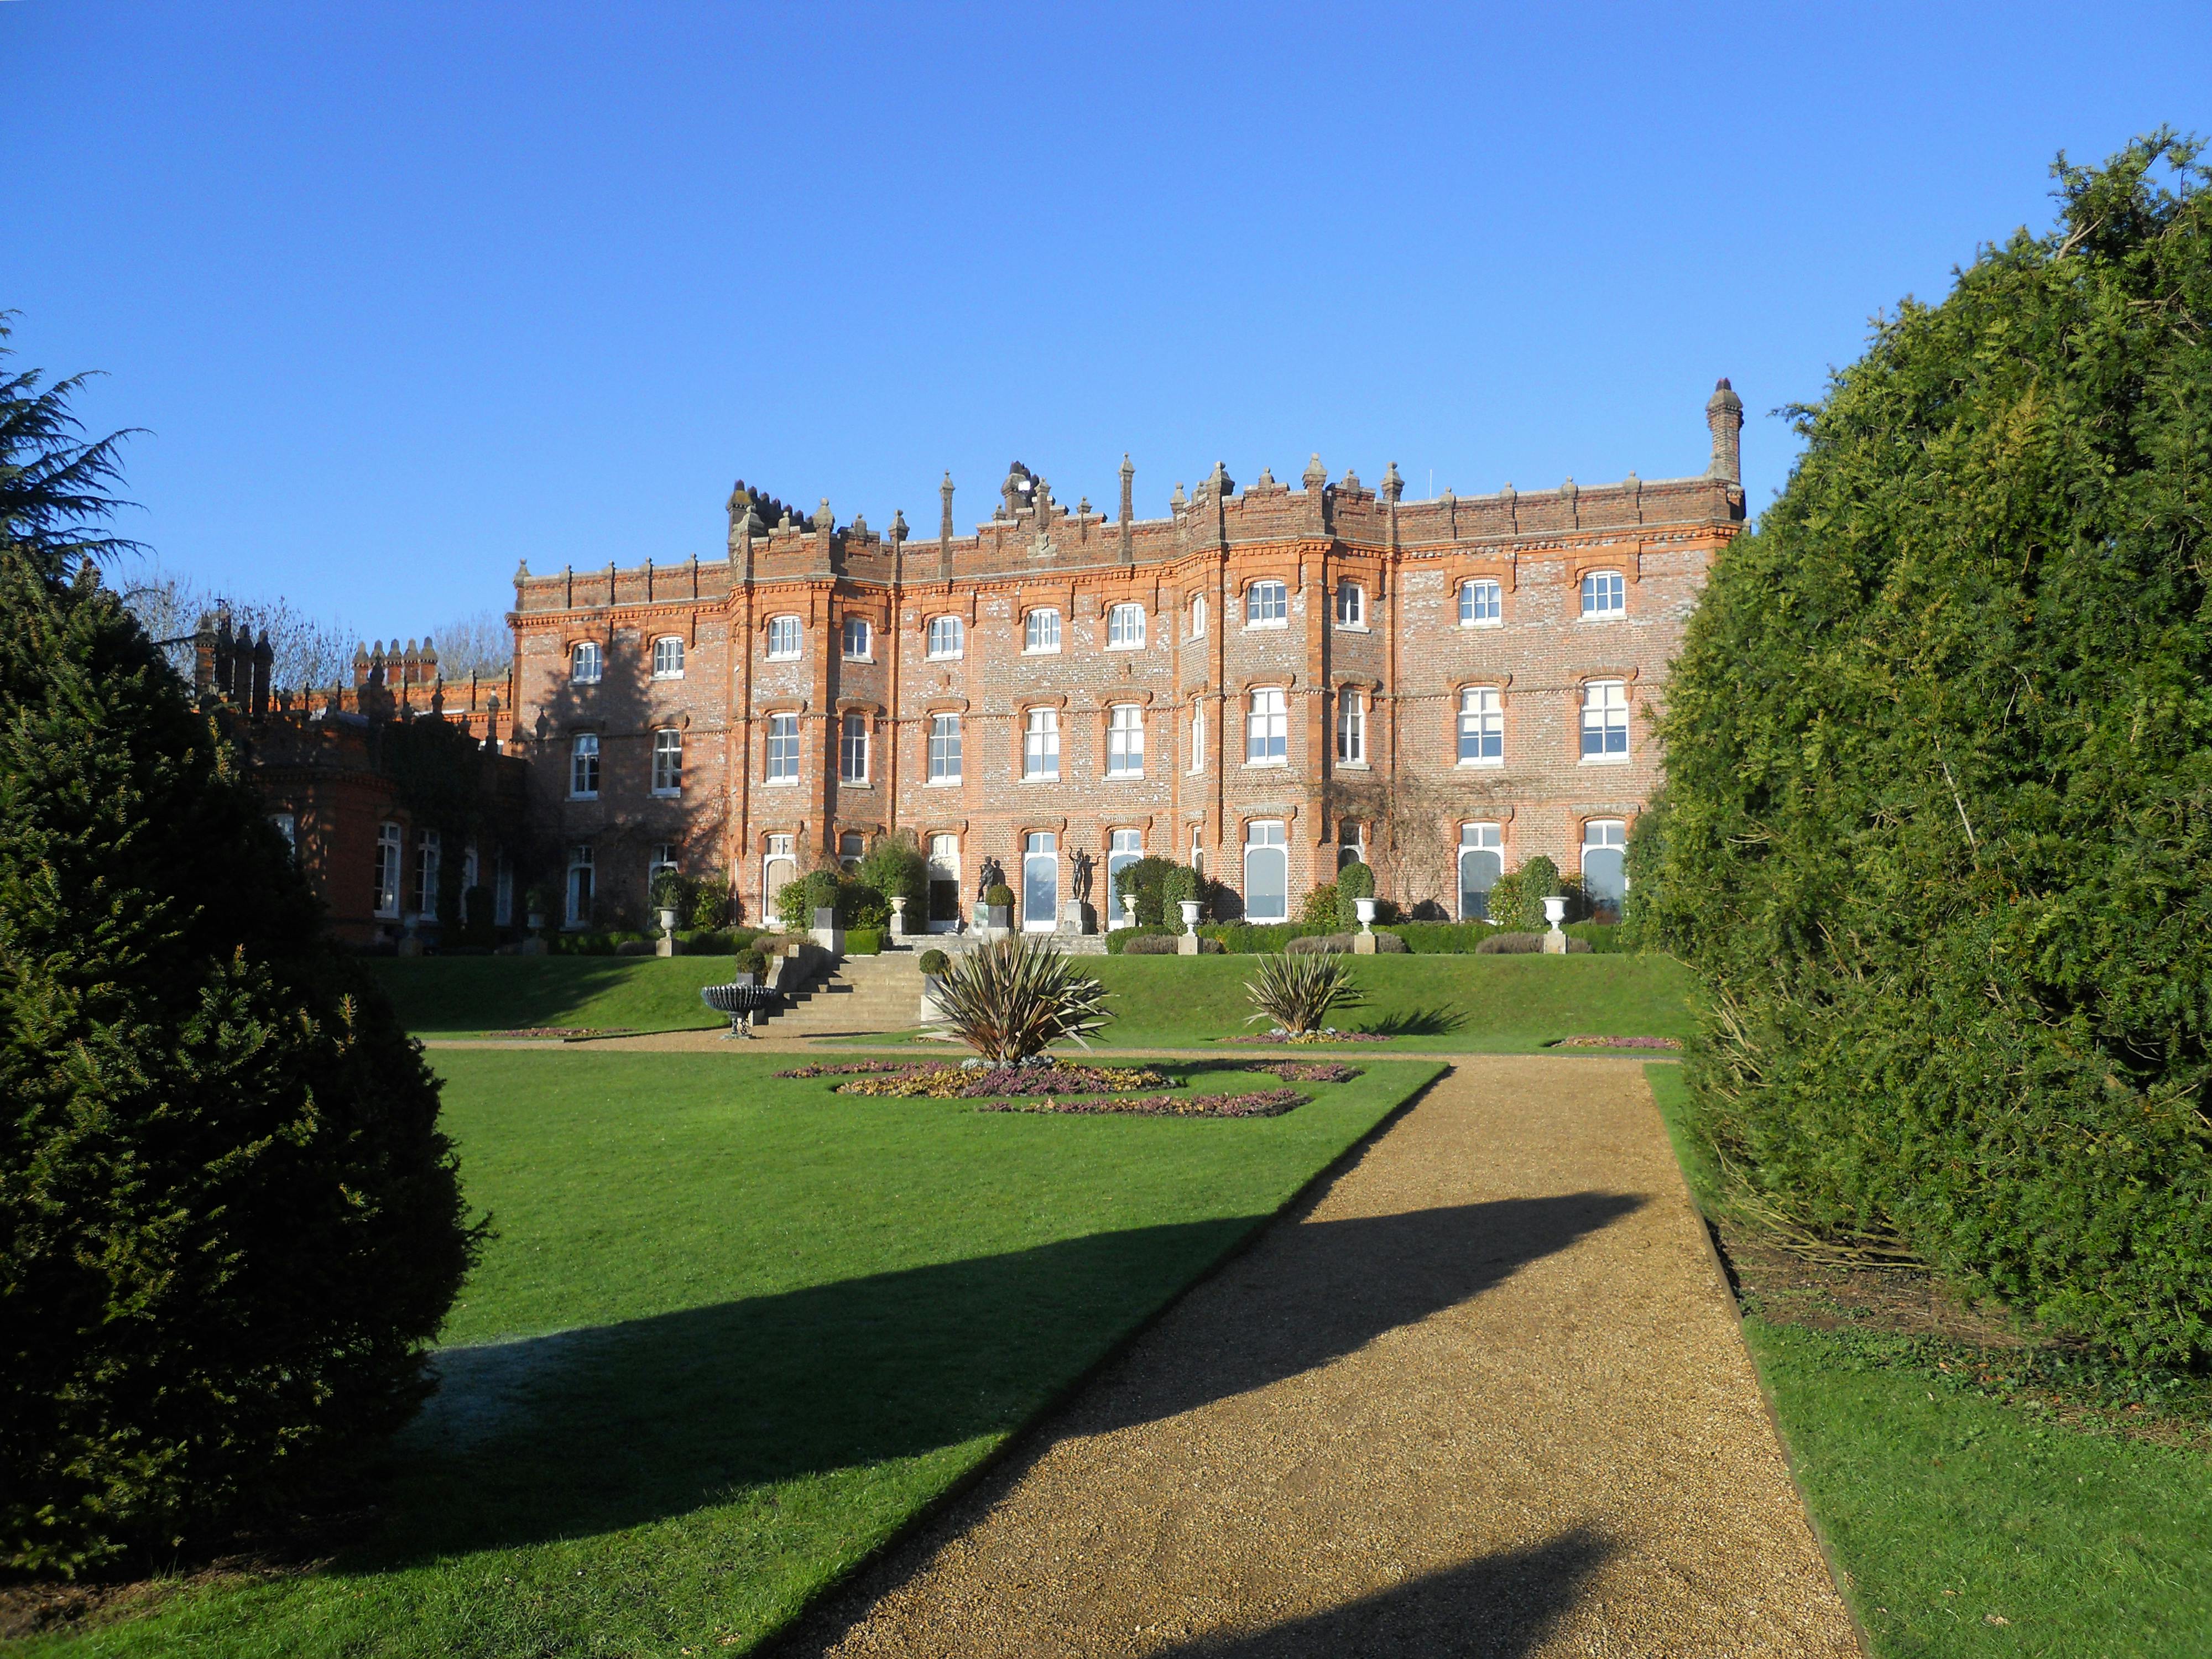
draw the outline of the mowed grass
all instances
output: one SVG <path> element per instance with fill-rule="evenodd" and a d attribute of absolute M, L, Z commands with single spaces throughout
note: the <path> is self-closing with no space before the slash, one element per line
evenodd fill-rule
<path fill-rule="evenodd" d="M 144 1615 L 28 1645 L 38 1655 L 185 1656 L 743 1653 L 979 1461 L 1433 1075 L 1433 1063 L 1379 1061 L 1280 1119 L 1224 1121 L 977 1113 L 969 1103 L 836 1097 L 832 1079 L 775 1080 L 774 1057 L 578 1053 L 446 1051 L 437 1056 L 471 1200 L 491 1213 L 498 1235 L 450 1320 L 441 1396 L 395 1450 L 376 1534 L 322 1572 L 177 1588 Z M 1209 1092 L 1277 1086 L 1274 1079 L 1215 1062 L 1169 1069 Z"/>
<path fill-rule="evenodd" d="M 475 1036 L 489 1031 L 553 1027 L 656 1030 L 706 1029 L 727 1023 L 699 1000 L 702 987 L 728 982 L 732 966 L 729 955 L 667 957 L 526 957 L 365 958 L 365 965 L 387 994 L 408 1030 L 422 1036 Z"/>
<path fill-rule="evenodd" d="M 1410 954 L 1352 957 L 1352 974 L 1366 1000 L 1333 1020 L 1343 1029 L 1389 1033 L 1397 1047 L 1417 1051 L 1528 1052 L 1569 1035 L 1687 1036 L 1692 1020 L 1687 971 L 1668 957 L 1623 954 L 1565 957 Z M 1257 972 L 1255 957 L 1109 957 L 1091 963 L 1109 991 L 1115 1020 L 1097 1040 L 1115 1046 L 1200 1047 L 1267 1028 L 1247 1020 L 1254 1011 L 1244 988 Z"/>
<path fill-rule="evenodd" d="M 1863 1334 L 1771 1322 L 1753 1316 L 1745 1321 L 1746 1339 L 1772 1399 L 1796 1473 L 1845 1580 L 1844 1589 L 1879 1656 L 2110 1656 L 2112 1659 L 2181 1659 L 2212 1652 L 2212 1458 L 2063 1425 L 2047 1414 L 1988 1399 L 1952 1376 L 1903 1361 Z M 1692 1184 L 1709 1202 L 1710 1176 L 1682 1132 L 1686 1092 L 1677 1067 L 1655 1065 L 1645 1069 Z"/>

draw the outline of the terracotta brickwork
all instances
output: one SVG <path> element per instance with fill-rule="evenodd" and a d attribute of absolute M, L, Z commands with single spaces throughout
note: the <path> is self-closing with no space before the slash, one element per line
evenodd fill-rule
<path fill-rule="evenodd" d="M 1126 460 L 1118 514 L 1066 505 L 1018 465 L 974 534 L 954 535 L 949 478 L 936 538 L 837 523 L 826 501 L 807 520 L 734 493 L 726 560 L 516 577 L 514 746 L 533 760 L 534 821 L 592 874 L 589 921 L 641 918 L 648 872 L 665 855 L 693 874 L 726 870 L 742 915 L 759 918 L 784 877 L 900 830 L 945 853 L 967 908 L 987 856 L 1023 886 L 1024 836 L 1050 835 L 1055 862 L 1030 866 L 1065 899 L 1077 849 L 1097 860 L 1094 908 L 1107 921 L 1106 865 L 1118 830 L 1147 853 L 1189 860 L 1238 894 L 1279 870 L 1289 914 L 1354 850 L 1374 863 L 1385 896 L 1460 910 L 1463 826 L 1494 826 L 1504 869 L 1542 852 L 1571 875 L 1589 836 L 1618 836 L 1661 776 L 1648 721 L 1712 558 L 1743 526 L 1736 447 L 1741 408 L 1724 381 L 1708 408 L 1714 466 L 1697 477 L 1405 501 L 1395 467 L 1374 486 L 1310 465 L 1296 488 L 1262 476 L 1238 490 L 1218 468 L 1161 520 L 1135 520 Z M 932 778 L 932 730 L 940 740 L 957 730 L 957 773 Z M 1280 844 L 1280 861 L 1247 866 L 1247 847 Z"/>

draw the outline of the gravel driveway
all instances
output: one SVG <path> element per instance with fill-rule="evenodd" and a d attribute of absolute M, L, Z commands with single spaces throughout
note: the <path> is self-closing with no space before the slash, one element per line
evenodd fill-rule
<path fill-rule="evenodd" d="M 1857 1655 L 1855 1635 L 1784 1465 L 1729 1306 L 1638 1065 L 1587 1058 L 1464 1060 L 1328 1189 L 1188 1297 L 992 1476 L 799 1627 L 778 1653 L 884 1656 Z"/>

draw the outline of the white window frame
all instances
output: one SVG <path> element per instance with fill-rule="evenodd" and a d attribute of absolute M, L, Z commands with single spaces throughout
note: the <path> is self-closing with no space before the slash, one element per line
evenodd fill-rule
<path fill-rule="evenodd" d="M 399 892 L 404 837 L 400 824 L 386 821 L 379 825 L 376 847 L 376 862 L 373 875 L 374 884 L 374 915 L 380 918 L 396 919 L 399 914 Z"/>
<path fill-rule="evenodd" d="M 840 631 L 841 653 L 845 661 L 872 661 L 873 631 L 872 623 L 866 617 L 849 615 L 843 618 Z"/>
<path fill-rule="evenodd" d="M 514 920 L 514 868 L 504 847 L 494 849 L 494 925 L 501 927 L 511 926 Z"/>
<path fill-rule="evenodd" d="M 1585 621 L 1615 621 L 1626 617 L 1626 579 L 1622 572 L 1613 570 L 1592 570 L 1583 572 L 1580 579 L 1581 618 Z"/>
<path fill-rule="evenodd" d="M 949 787 L 963 781 L 963 742 L 960 715 L 957 713 L 938 713 L 931 715 L 927 751 L 927 784 Z"/>
<path fill-rule="evenodd" d="M 650 904 L 653 881 L 663 870 L 680 873 L 679 857 L 681 849 L 679 842 L 655 842 L 646 871 L 646 897 Z"/>
<path fill-rule="evenodd" d="M 1457 766 L 1496 768 L 1504 766 L 1504 720 L 1502 692 L 1495 685 L 1468 685 L 1461 689 L 1456 724 L 1455 758 Z"/>
<path fill-rule="evenodd" d="M 1469 915 L 1465 896 L 1469 890 L 1466 873 L 1466 861 L 1470 855 L 1495 854 L 1498 869 L 1493 881 L 1504 874 L 1503 825 L 1494 821 L 1472 821 L 1462 823 L 1455 868 L 1458 897 L 1455 902 L 1460 921 L 1478 919 Z M 1490 890 L 1483 889 L 1486 897 Z"/>
<path fill-rule="evenodd" d="M 1622 859 L 1621 896 L 1625 902 L 1629 885 L 1625 862 L 1628 824 L 1626 819 L 1595 818 L 1585 821 L 1579 855 L 1579 866 L 1583 877 L 1585 894 L 1589 893 L 1589 860 L 1593 853 L 1617 853 Z"/>
<path fill-rule="evenodd" d="M 1190 732 L 1190 758 L 1189 771 L 1194 774 L 1201 773 L 1206 769 L 1206 710 L 1204 702 L 1194 702 L 1191 713 Z"/>
<path fill-rule="evenodd" d="M 656 680 L 680 680 L 684 678 L 685 643 L 679 635 L 662 635 L 653 641 L 652 665 L 652 678 Z"/>
<path fill-rule="evenodd" d="M 837 845 L 837 859 L 840 868 L 850 872 L 855 869 L 866 854 L 866 836 L 861 831 L 848 831 L 839 832 Z"/>
<path fill-rule="evenodd" d="M 1243 870 L 1246 920 L 1259 925 L 1288 921 L 1291 903 L 1288 878 L 1288 845 L 1286 823 L 1281 820 L 1255 820 L 1246 823 Z M 1283 910 L 1266 915 L 1253 908 L 1250 896 L 1253 891 L 1252 869 L 1255 855 L 1276 857 L 1281 860 Z"/>
<path fill-rule="evenodd" d="M 792 661 L 799 659 L 803 654 L 803 632 L 800 617 L 794 613 L 770 617 L 766 622 L 764 635 L 764 659 L 769 661 Z"/>
<path fill-rule="evenodd" d="M 1253 582 L 1245 592 L 1245 628 L 1249 629 L 1287 629 L 1289 618 L 1289 589 L 1286 582 L 1273 578 Z"/>
<path fill-rule="evenodd" d="M 438 891 L 441 876 L 442 843 L 441 832 L 435 829 L 423 828 L 416 831 L 415 882 L 418 916 L 434 917 L 437 912 Z"/>
<path fill-rule="evenodd" d="M 1203 592 L 1193 596 L 1191 601 L 1189 636 L 1193 639 L 1206 637 L 1207 625 L 1207 599 Z"/>
<path fill-rule="evenodd" d="M 764 759 L 764 785 L 768 787 L 795 787 L 800 782 L 802 745 L 799 715 L 795 713 L 770 713 L 768 717 Z"/>
<path fill-rule="evenodd" d="M 846 710 L 839 718 L 839 781 L 845 784 L 865 785 L 869 781 L 870 740 L 868 717 L 863 710 Z"/>
<path fill-rule="evenodd" d="M 1058 654 L 1061 649 L 1062 629 L 1060 611 L 1055 607 L 1039 607 L 1025 611 L 1023 619 L 1024 640 L 1022 649 L 1024 655 Z"/>
<path fill-rule="evenodd" d="M 1502 584 L 1489 578 L 1471 578 L 1461 582 L 1458 606 L 1459 625 L 1465 628 L 1498 627 L 1502 625 Z"/>
<path fill-rule="evenodd" d="M 1347 690 L 1340 693 L 1336 728 L 1336 757 L 1339 763 L 1349 767 L 1364 767 L 1367 763 L 1364 728 L 1366 710 L 1365 693 L 1354 690 Z"/>
<path fill-rule="evenodd" d="M 1109 650 L 1140 650 L 1146 643 L 1146 615 L 1142 604 L 1123 601 L 1109 608 L 1106 648 Z"/>
<path fill-rule="evenodd" d="M 1105 867 L 1104 902 L 1100 908 L 1108 913 L 1108 930 L 1128 925 L 1127 915 L 1115 892 L 1115 878 L 1120 871 L 1144 857 L 1144 832 L 1140 828 L 1113 828 L 1108 831 L 1108 856 Z"/>
<path fill-rule="evenodd" d="M 1144 775 L 1145 745 L 1145 711 L 1140 704 L 1114 704 L 1109 708 L 1107 777 L 1118 780 L 1141 779 Z"/>
<path fill-rule="evenodd" d="M 589 843 L 573 845 L 564 878 L 563 912 L 566 926 L 578 928 L 589 924 L 591 906 L 595 901 L 595 852 Z M 580 872 L 584 877 L 580 904 L 578 878 Z"/>
<path fill-rule="evenodd" d="M 1287 765 L 1287 698 L 1283 687 L 1254 687 L 1248 698 L 1246 766 L 1279 766 Z"/>
<path fill-rule="evenodd" d="M 1583 683 L 1580 724 L 1581 748 L 1579 764 L 1621 764 L 1631 761 L 1629 708 L 1626 681 L 1616 679 L 1594 679 Z"/>
<path fill-rule="evenodd" d="M 928 660 L 951 660 L 961 659 L 964 653 L 964 621 L 959 616 L 940 615 L 928 618 L 926 627 L 926 656 Z"/>
<path fill-rule="evenodd" d="M 598 799 L 601 776 L 601 757 L 599 733 L 586 732 L 572 733 L 569 799 L 581 800 Z"/>
<path fill-rule="evenodd" d="M 1334 626 L 1347 631 L 1369 631 L 1365 592 L 1364 586 L 1356 581 L 1346 579 L 1339 580 L 1335 590 Z"/>
<path fill-rule="evenodd" d="M 668 798 L 681 796 L 683 782 L 683 736 L 679 728 L 663 727 L 655 730 L 653 735 L 651 792 L 655 797 Z"/>
<path fill-rule="evenodd" d="M 601 682 L 604 672 L 604 654 L 598 642 L 592 641 L 578 641 L 570 648 L 569 678 L 573 684 L 596 684 Z"/>
<path fill-rule="evenodd" d="M 1060 751 L 1058 708 L 1051 707 L 1033 707 L 1025 711 L 1022 778 L 1025 781 L 1057 781 L 1060 775 Z"/>

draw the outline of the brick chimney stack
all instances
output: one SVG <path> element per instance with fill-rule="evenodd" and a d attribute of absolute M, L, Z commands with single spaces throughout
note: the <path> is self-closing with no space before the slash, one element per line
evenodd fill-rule
<path fill-rule="evenodd" d="M 1744 423 L 1743 407 L 1741 398 L 1733 391 L 1728 378 L 1720 379 L 1705 408 L 1712 440 L 1711 458 L 1708 476 L 1733 483 L 1741 483 L 1740 433 Z"/>

